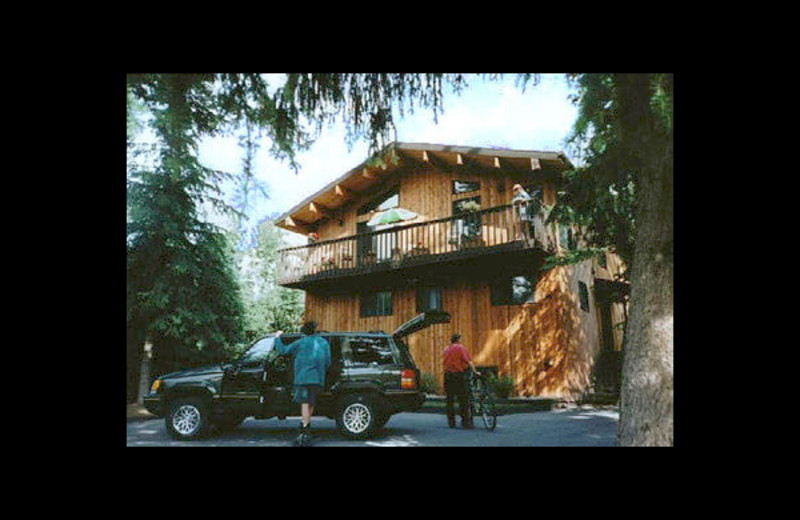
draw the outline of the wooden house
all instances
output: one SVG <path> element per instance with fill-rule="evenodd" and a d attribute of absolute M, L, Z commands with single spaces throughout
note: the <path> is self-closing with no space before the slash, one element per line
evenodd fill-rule
<path fill-rule="evenodd" d="M 544 257 L 571 247 L 572 229 L 556 223 L 545 224 L 545 212 L 555 204 L 560 171 L 571 166 L 563 153 L 395 142 L 382 152 L 383 162 L 365 161 L 277 218 L 276 226 L 315 238 L 307 245 L 278 251 L 278 284 L 306 291 L 306 318 L 317 321 L 321 329 L 351 331 L 392 330 L 425 309 L 444 310 L 452 315 L 450 323 L 432 326 L 408 338 L 410 350 L 421 371 L 435 375 L 441 391 L 443 378 L 441 352 L 456 331 L 478 365 L 514 379 L 513 396 L 577 396 L 596 386 L 616 386 L 621 338 L 620 323 L 624 322 L 624 287 L 614 279 L 623 268 L 615 256 L 544 270 Z M 513 185 L 520 184 L 533 199 L 524 209 L 530 218 L 521 218 L 520 207 L 513 205 Z M 401 221 L 374 225 L 376 217 L 400 208 Z"/>

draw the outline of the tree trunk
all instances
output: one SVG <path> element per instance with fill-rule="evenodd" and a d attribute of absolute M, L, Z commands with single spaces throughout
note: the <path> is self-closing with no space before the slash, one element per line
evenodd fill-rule
<path fill-rule="evenodd" d="M 149 393 L 150 385 L 151 362 L 152 354 L 152 344 L 146 339 L 144 346 L 141 359 L 139 386 L 138 404 L 143 404 L 143 398 Z"/>
<path fill-rule="evenodd" d="M 629 151 L 628 165 L 638 172 L 638 205 L 636 211 L 636 234 L 631 274 L 630 320 L 627 329 L 629 335 L 623 356 L 622 385 L 619 426 L 617 443 L 621 446 L 673 446 L 673 361 L 674 261 L 673 252 L 674 220 L 673 202 L 674 184 L 671 136 L 657 131 L 657 122 L 650 108 L 649 76 L 637 75 L 619 75 L 617 83 L 622 147 Z"/>

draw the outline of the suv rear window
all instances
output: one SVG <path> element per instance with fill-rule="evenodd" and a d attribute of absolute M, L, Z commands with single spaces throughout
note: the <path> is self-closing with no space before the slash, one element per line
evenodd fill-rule
<path fill-rule="evenodd" d="M 342 358 L 344 366 L 361 366 L 375 364 L 380 365 L 396 363 L 393 350 L 386 337 L 359 337 L 357 338 L 342 338 L 341 345 Z"/>

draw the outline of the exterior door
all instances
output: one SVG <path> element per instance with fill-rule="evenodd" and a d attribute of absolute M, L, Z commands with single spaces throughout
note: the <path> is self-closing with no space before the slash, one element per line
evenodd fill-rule
<path fill-rule="evenodd" d="M 357 223 L 357 255 L 358 259 L 357 264 L 360 266 L 374 264 L 375 260 L 373 242 L 374 237 L 371 235 L 363 236 L 362 234 L 370 232 L 371 228 L 365 222 Z"/>
<path fill-rule="evenodd" d="M 596 360 L 594 371 L 595 379 L 598 390 L 619 394 L 620 389 L 621 369 L 621 353 L 615 350 L 614 346 L 611 313 L 611 304 L 607 302 L 598 303 L 598 309 L 600 317 L 600 324 L 602 331 L 600 352 Z"/>

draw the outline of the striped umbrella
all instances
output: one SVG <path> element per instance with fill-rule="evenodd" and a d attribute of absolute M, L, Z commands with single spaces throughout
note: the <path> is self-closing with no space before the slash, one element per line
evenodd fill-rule
<path fill-rule="evenodd" d="M 367 226 L 371 227 L 392 224 L 406 220 L 410 220 L 417 217 L 417 214 L 406 209 L 397 207 L 378 213 L 367 222 Z"/>

